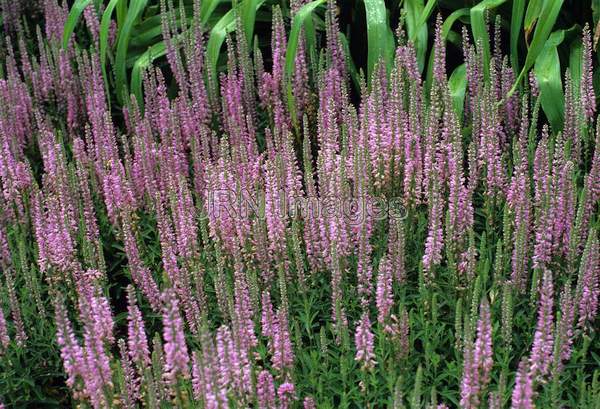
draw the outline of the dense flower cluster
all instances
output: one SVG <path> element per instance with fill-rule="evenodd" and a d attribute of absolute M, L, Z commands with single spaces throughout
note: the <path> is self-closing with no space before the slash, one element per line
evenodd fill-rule
<path fill-rule="evenodd" d="M 89 52 L 76 47 L 75 39 L 60 47 L 67 9 L 62 1 L 44 0 L 45 27 L 35 52 L 8 39 L 0 80 L 0 297 L 0 359 L 12 349 L 32 348 L 38 342 L 23 305 L 43 316 L 52 308 L 56 343 L 73 401 L 96 408 L 159 407 L 163 401 L 179 407 L 315 408 L 350 404 L 341 387 L 359 390 L 364 404 L 384 391 L 387 404 L 444 407 L 452 402 L 464 408 L 501 407 L 511 394 L 513 408 L 533 408 L 538 398 L 557 403 L 560 380 L 575 349 L 588 353 L 597 326 L 600 289 L 599 203 L 600 199 L 600 130 L 594 134 L 596 103 L 593 84 L 591 32 L 583 29 L 581 80 L 567 76 L 563 129 L 543 125 L 537 79 L 508 96 L 517 74 L 502 56 L 497 32 L 493 59 L 485 65 L 482 47 L 463 34 L 465 81 L 462 97 L 448 80 L 442 19 L 437 20 L 429 80 L 423 82 L 416 48 L 400 27 L 392 63 L 377 62 L 367 84 L 358 80 L 360 100 L 352 103 L 352 82 L 333 0 L 327 2 L 322 58 L 308 48 L 310 32 L 300 31 L 297 60 L 290 71 L 286 64 L 288 11 L 293 17 L 306 2 L 293 0 L 291 10 L 273 9 L 270 56 L 249 45 L 240 19 L 227 42 L 226 70 L 215 74 L 205 61 L 205 39 L 198 1 L 186 31 L 166 2 L 160 2 L 167 69 L 151 68 L 143 74 L 144 101 L 130 97 L 118 116 L 110 103 L 100 56 L 100 21 L 91 4 L 82 12 L 92 45 Z M 362 204 L 395 200 L 404 211 L 379 217 Z M 318 199 L 319 212 L 288 212 L 283 204 L 310 198 Z M 305 380 L 319 376 L 317 367 L 340 373 L 340 385 L 316 385 Z M 517 324 L 526 329 L 519 340 L 511 335 Z M 12 32 L 20 24 L 15 19 L 3 21 Z M 451 376 L 439 374 L 445 370 L 458 370 Z M 19 12 L 8 7 L 5 18 Z"/>

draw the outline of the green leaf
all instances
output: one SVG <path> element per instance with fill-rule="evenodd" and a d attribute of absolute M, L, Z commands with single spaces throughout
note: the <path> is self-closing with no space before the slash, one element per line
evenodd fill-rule
<path fill-rule="evenodd" d="M 388 68 L 389 67 L 393 57 L 395 46 L 393 35 L 389 26 L 387 18 L 387 12 L 384 0 L 364 0 L 364 4 L 366 13 L 366 20 L 368 44 L 368 58 L 367 67 L 368 77 L 370 78 L 374 68 L 380 58 L 383 58 Z"/>
<path fill-rule="evenodd" d="M 135 62 L 132 69 L 131 80 L 131 92 L 135 95 L 137 102 L 140 107 L 143 105 L 142 78 L 142 74 L 156 59 L 166 55 L 166 45 L 163 40 L 155 44 L 140 56 Z"/>
<path fill-rule="evenodd" d="M 302 6 L 295 15 L 292 24 L 287 45 L 286 54 L 286 73 L 289 79 L 294 69 L 300 33 L 303 27 L 307 27 L 307 23 L 311 20 L 311 16 L 317 7 L 325 3 L 325 0 L 315 0 Z M 312 34 L 307 32 L 306 38 L 307 44 L 307 50 L 311 50 L 316 41 L 314 37 L 314 30 Z"/>
<path fill-rule="evenodd" d="M 466 66 L 464 63 L 459 66 L 455 68 L 450 77 L 448 81 L 448 85 L 454 108 L 459 118 L 461 117 L 463 112 L 464 100 L 466 89 L 467 83 L 466 70 Z"/>
<path fill-rule="evenodd" d="M 518 69 L 519 65 L 518 57 L 518 47 L 521 30 L 525 8 L 525 0 L 513 0 L 512 12 L 511 14 L 510 37 L 510 56 L 513 69 L 515 73 L 519 71 Z"/>
<path fill-rule="evenodd" d="M 147 0 L 131 0 L 124 23 L 119 32 L 117 44 L 117 48 L 115 62 L 115 74 L 117 96 L 121 104 L 124 100 L 124 96 L 128 95 L 127 76 L 127 68 L 126 64 L 129 42 L 131 38 L 131 33 L 134 25 L 146 7 Z"/>
<path fill-rule="evenodd" d="M 458 20 L 462 18 L 470 15 L 470 8 L 462 8 L 457 10 L 456 10 L 449 15 L 445 20 L 442 25 L 442 39 L 447 40 L 453 25 Z"/>
<path fill-rule="evenodd" d="M 79 20 L 81 15 L 86 7 L 90 4 L 92 0 L 76 0 L 69 12 L 64 28 L 63 32 L 62 47 L 66 49 L 68 46 L 69 41 Z"/>
<path fill-rule="evenodd" d="M 525 75 L 533 65 L 539 55 L 542 51 L 555 23 L 564 0 L 547 0 L 540 14 L 539 22 L 536 26 L 523 68 L 521 70 L 513 86 L 506 97 L 512 95 Z"/>
<path fill-rule="evenodd" d="M 120 1 L 116 9 L 117 23 L 117 25 L 119 28 L 123 26 L 125 19 L 127 15 L 128 6 L 128 2 L 126 1 L 122 1 L 121 3 Z"/>
<path fill-rule="evenodd" d="M 541 52 L 536 60 L 534 68 L 534 73 L 539 84 L 541 105 L 551 125 L 554 133 L 562 129 L 564 110 L 564 96 L 562 86 L 560 63 L 557 47 L 564 39 L 564 30 L 560 30 L 552 34 L 546 42 Z"/>
<path fill-rule="evenodd" d="M 348 41 L 346 37 L 343 33 L 340 33 L 340 41 L 347 57 L 348 65 L 350 76 L 356 88 L 356 89 L 360 89 L 360 85 L 359 74 L 356 66 L 352 58 L 350 58 L 350 50 Z"/>
<path fill-rule="evenodd" d="M 235 15 L 233 10 L 229 10 L 215 25 L 212 29 L 208 40 L 206 53 L 207 57 L 207 62 L 211 70 L 211 72 L 214 77 L 210 79 L 216 82 L 218 60 L 221 48 L 227 34 L 235 29 Z"/>
<path fill-rule="evenodd" d="M 538 19 L 542 10 L 542 7 L 544 3 L 544 0 L 533 0 L 529 1 L 525 16 L 524 24 L 524 28 L 527 33 L 531 32 L 534 25 Z"/>
<path fill-rule="evenodd" d="M 532 41 L 530 45 L 525 64 L 524 69 L 527 70 L 532 66 L 537 57 L 542 51 L 555 23 L 564 0 L 548 0 L 544 5 L 544 7 L 540 16 L 539 22 L 536 26 Z"/>
<path fill-rule="evenodd" d="M 406 21 L 408 36 L 411 41 L 414 44 L 417 56 L 417 60 L 420 72 L 422 72 L 425 64 L 426 53 L 428 45 L 428 32 L 427 25 L 423 24 L 419 28 L 418 23 L 424 9 L 423 0 L 407 0 L 405 4 L 406 16 Z"/>
<path fill-rule="evenodd" d="M 204 0 L 201 5 L 200 12 L 200 17 L 202 24 L 206 24 L 217 6 L 221 3 L 221 0 Z"/>
<path fill-rule="evenodd" d="M 110 26 L 111 21 L 113 12 L 115 8 L 122 0 L 110 0 L 103 14 L 100 25 L 99 39 L 100 47 L 100 55 L 101 67 L 105 84 L 106 94 L 109 99 L 110 104 L 110 95 L 108 87 L 108 81 L 106 67 L 106 63 L 108 48 L 108 41 Z"/>
<path fill-rule="evenodd" d="M 217 77 L 217 66 L 221 48 L 227 34 L 235 30 L 236 13 L 239 9 L 231 9 L 219 19 L 219 20 L 212 28 L 207 45 L 207 49 L 206 53 L 207 57 L 207 62 L 210 68 L 213 78 L 210 78 L 211 81 L 216 81 Z M 255 11 L 263 4 L 265 0 L 260 0 L 254 3 Z"/>
<path fill-rule="evenodd" d="M 484 66 L 484 72 L 487 77 L 490 58 L 490 42 L 485 19 L 486 12 L 503 4 L 507 0 L 484 0 L 470 10 L 472 34 L 476 44 L 482 47 Z"/>
<path fill-rule="evenodd" d="M 103 14 L 100 25 L 99 42 L 100 40 L 100 57 L 102 68 L 104 71 L 105 69 L 106 56 L 108 47 L 108 41 L 110 26 L 111 21 L 113 12 L 115 8 L 121 0 L 110 0 Z"/>
<path fill-rule="evenodd" d="M 569 64 L 569 70 L 573 85 L 573 91 L 577 94 L 579 94 L 580 83 L 581 79 L 582 71 L 582 54 L 583 50 L 582 46 L 582 42 L 579 37 L 572 42 L 570 47 Z"/>
<path fill-rule="evenodd" d="M 256 13 L 261 4 L 260 0 L 244 0 L 241 12 L 241 17 L 244 31 L 246 35 L 247 43 L 251 46 L 253 38 L 254 27 L 256 18 Z"/>
<path fill-rule="evenodd" d="M 428 0 L 425 6 L 417 24 L 417 29 L 423 24 L 425 24 L 431 15 L 433 8 L 437 2 L 437 0 Z"/>

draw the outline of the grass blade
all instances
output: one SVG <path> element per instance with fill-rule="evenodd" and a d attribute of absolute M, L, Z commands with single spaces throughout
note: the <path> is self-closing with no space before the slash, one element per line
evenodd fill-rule
<path fill-rule="evenodd" d="M 534 72 L 540 88 L 540 99 L 542 108 L 554 132 L 556 132 L 562 129 L 564 110 L 564 97 L 562 85 L 560 63 L 557 47 L 564 39 L 564 31 L 560 30 L 552 34 L 546 42 L 535 63 Z"/>
<path fill-rule="evenodd" d="M 364 0 L 364 4 L 366 13 L 366 20 L 368 44 L 368 57 L 367 68 L 369 79 L 377 62 L 383 57 L 387 67 L 390 66 L 394 53 L 395 45 L 392 33 L 387 20 L 387 11 L 384 0 Z"/>
<path fill-rule="evenodd" d="M 113 12 L 116 7 L 122 0 L 111 0 L 107 6 L 103 14 L 100 25 L 99 41 L 100 43 L 100 58 L 103 70 L 105 70 L 105 65 L 107 54 L 108 45 L 108 41 L 110 26 L 111 21 Z"/>
<path fill-rule="evenodd" d="M 417 32 L 421 27 L 424 23 L 425 24 L 431 15 L 433 8 L 437 1 L 438 0 L 428 0 L 428 1 L 423 9 L 417 22 L 416 28 Z M 413 40 L 415 39 L 410 39 Z"/>
<path fill-rule="evenodd" d="M 68 45 L 70 38 L 73 33 L 76 26 L 84 10 L 91 2 L 91 0 L 77 0 L 73 5 L 70 10 L 65 24 L 63 32 L 62 47 L 66 49 Z"/>
<path fill-rule="evenodd" d="M 539 23 L 536 25 L 532 41 L 530 45 L 524 68 L 525 70 L 529 69 L 542 51 L 555 23 L 564 0 L 547 0 L 540 16 Z"/>

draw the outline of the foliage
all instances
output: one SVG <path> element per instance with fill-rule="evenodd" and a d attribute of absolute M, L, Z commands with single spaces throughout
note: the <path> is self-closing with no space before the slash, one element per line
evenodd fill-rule
<path fill-rule="evenodd" d="M 600 350 L 598 306 L 600 291 L 600 127 L 596 115 L 598 2 L 489 0 L 324 1 L 221 0 L 96 0 L 17 2 L 0 1 L 5 38 L 0 55 L 0 317 L 0 407 L 188 408 L 515 407 L 597 407 L 600 397 Z"/>

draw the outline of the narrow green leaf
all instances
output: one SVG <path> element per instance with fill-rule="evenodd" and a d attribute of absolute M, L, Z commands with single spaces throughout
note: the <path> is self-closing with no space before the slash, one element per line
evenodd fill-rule
<path fill-rule="evenodd" d="M 576 38 L 571 44 L 570 49 L 569 64 L 569 68 L 570 74 L 573 84 L 573 91 L 577 94 L 579 94 L 580 83 L 581 79 L 582 71 L 582 54 L 583 50 L 582 46 L 582 42 L 580 38 Z"/>
<path fill-rule="evenodd" d="M 455 68 L 450 77 L 448 81 L 448 85 L 454 108 L 459 118 L 462 116 L 463 110 L 464 100 L 467 83 L 466 72 L 466 66 L 464 63 L 459 66 Z"/>
<path fill-rule="evenodd" d="M 62 44 L 62 48 L 67 48 L 70 38 L 73 33 L 76 26 L 85 8 L 90 4 L 92 0 L 76 0 L 70 10 L 66 21 L 64 26 Z"/>
<path fill-rule="evenodd" d="M 528 4 L 525 16 L 524 24 L 524 28 L 526 32 L 531 32 L 535 23 L 538 19 L 543 8 L 544 0 L 530 0 Z"/>
<path fill-rule="evenodd" d="M 384 0 L 364 0 L 364 4 L 366 13 L 366 20 L 368 44 L 368 58 L 367 67 L 368 77 L 370 78 L 374 68 L 381 57 L 389 68 L 393 57 L 395 46 L 393 36 L 387 20 L 387 12 Z"/>
<path fill-rule="evenodd" d="M 564 39 L 564 31 L 560 30 L 552 34 L 547 41 L 535 62 L 534 73 L 538 82 L 540 90 L 540 100 L 542 108 L 551 125 L 554 132 L 559 131 L 562 127 L 564 111 L 564 97 L 562 85 L 560 63 L 557 47 Z"/>
<path fill-rule="evenodd" d="M 518 86 L 522 79 L 533 65 L 539 55 L 542 51 L 556 21 L 564 0 L 547 0 L 540 15 L 539 22 L 536 26 L 524 65 L 521 70 L 513 86 L 506 97 L 512 95 Z"/>
<path fill-rule="evenodd" d="M 424 24 L 425 24 L 431 15 L 433 8 L 437 2 L 437 0 L 428 0 L 419 17 L 416 28 L 418 30 Z"/>
<path fill-rule="evenodd" d="M 325 3 L 325 0 L 315 0 L 302 6 L 295 15 L 292 24 L 287 45 L 286 54 L 286 73 L 289 79 L 294 69 L 295 61 L 300 33 L 303 27 L 306 27 L 308 22 L 311 21 L 312 14 L 317 7 Z M 306 39 L 307 43 L 307 50 L 311 50 L 315 43 L 314 30 L 311 36 L 307 31 Z"/>
<path fill-rule="evenodd" d="M 532 41 L 530 45 L 524 68 L 527 71 L 533 64 L 537 57 L 544 47 L 547 39 L 553 28 L 564 0 L 547 0 L 540 16 L 539 23 L 536 25 Z"/>
<path fill-rule="evenodd" d="M 128 9 L 128 2 L 126 1 L 120 1 L 118 5 L 116 10 L 117 22 L 117 27 L 122 27 L 126 18 Z"/>
<path fill-rule="evenodd" d="M 254 32 L 254 28 L 256 17 L 257 10 L 260 6 L 260 0 L 244 0 L 243 5 L 241 12 L 242 23 L 246 35 L 247 43 L 251 46 L 253 38 Z"/>
<path fill-rule="evenodd" d="M 423 0 L 407 0 L 405 4 L 406 16 L 406 22 L 408 35 L 415 47 L 417 56 L 417 60 L 420 72 L 424 70 L 426 54 L 428 46 L 428 32 L 427 25 L 423 24 L 419 28 L 418 23 L 419 19 L 424 9 Z"/>
<path fill-rule="evenodd" d="M 211 70 L 213 77 L 210 81 L 216 81 L 218 59 L 222 45 L 228 33 L 229 33 L 235 30 L 236 11 L 240 10 L 232 9 L 225 14 L 219 20 L 212 28 L 207 45 L 207 49 L 206 53 L 207 57 L 207 62 Z M 265 0 L 260 0 L 255 3 L 255 11 L 263 4 Z"/>
<path fill-rule="evenodd" d="M 200 17 L 203 24 L 206 24 L 217 6 L 221 3 L 221 0 L 204 0 L 201 5 L 200 13 Z"/>
<path fill-rule="evenodd" d="M 117 96 L 120 102 L 123 102 L 124 95 L 128 95 L 127 76 L 127 69 L 126 62 L 129 42 L 131 38 L 131 32 L 135 23 L 141 15 L 147 3 L 147 0 L 131 0 L 125 21 L 119 32 L 115 62 L 116 84 Z"/>
<path fill-rule="evenodd" d="M 104 12 L 101 20 L 99 36 L 100 46 L 100 58 L 103 70 L 105 69 L 106 56 L 108 47 L 108 41 L 110 26 L 111 21 L 113 12 L 115 8 L 121 0 L 110 0 Z"/>
<path fill-rule="evenodd" d="M 110 95 L 108 87 L 108 81 L 106 67 L 106 63 L 108 48 L 108 41 L 110 26 L 112 19 L 112 15 L 115 8 L 122 0 L 110 0 L 104 12 L 101 20 L 99 36 L 101 69 L 103 74 L 106 91 L 106 94 L 110 102 Z"/>
<path fill-rule="evenodd" d="M 442 25 L 442 39 L 447 40 L 451 30 L 455 22 L 460 19 L 465 17 L 470 16 L 470 8 L 462 8 L 457 10 L 456 10 L 449 15 L 445 20 Z"/>
<path fill-rule="evenodd" d="M 476 43 L 482 47 L 484 66 L 484 72 L 487 76 L 490 59 L 490 42 L 486 24 L 485 16 L 487 11 L 495 8 L 503 4 L 507 0 L 484 0 L 470 10 L 472 34 Z"/>
<path fill-rule="evenodd" d="M 518 50 L 519 41 L 525 8 L 525 0 L 513 0 L 512 11 L 511 15 L 510 38 L 510 56 L 513 69 L 516 74 L 519 71 Z"/>
<path fill-rule="evenodd" d="M 166 55 L 166 46 L 163 40 L 159 42 L 153 45 L 136 60 L 133 66 L 131 76 L 131 92 L 135 95 L 137 102 L 140 107 L 143 105 L 142 78 L 143 73 L 156 59 Z"/>
<path fill-rule="evenodd" d="M 207 54 L 207 62 L 211 68 L 211 72 L 214 77 L 210 80 L 216 81 L 217 77 L 217 65 L 221 47 L 228 33 L 234 30 L 235 15 L 233 10 L 229 10 L 214 26 L 211 31 L 207 45 L 206 56 Z"/>

